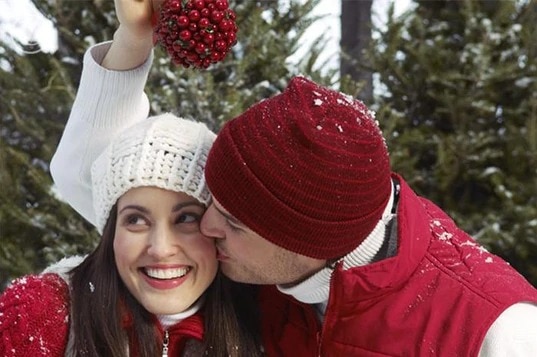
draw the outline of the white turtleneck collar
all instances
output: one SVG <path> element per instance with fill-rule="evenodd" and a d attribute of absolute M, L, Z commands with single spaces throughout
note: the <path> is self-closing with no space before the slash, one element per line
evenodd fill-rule
<path fill-rule="evenodd" d="M 194 304 L 184 311 L 176 314 L 166 315 L 156 315 L 161 324 L 164 329 L 166 329 L 172 326 L 193 315 L 200 310 L 204 302 L 204 295 L 194 303 Z"/>
<path fill-rule="evenodd" d="M 333 268 L 329 267 L 325 267 L 307 279 L 298 284 L 291 287 L 283 287 L 279 285 L 277 287 L 280 292 L 292 296 L 299 301 L 309 304 L 315 304 L 320 318 L 323 318 L 329 296 L 330 282 Z M 344 270 L 354 267 L 366 265 L 372 261 L 380 249 L 384 241 L 385 237 L 386 227 L 394 215 L 391 213 L 394 200 L 394 187 L 392 182 L 391 194 L 381 218 L 373 230 L 359 246 L 341 259 L 343 263 Z"/>

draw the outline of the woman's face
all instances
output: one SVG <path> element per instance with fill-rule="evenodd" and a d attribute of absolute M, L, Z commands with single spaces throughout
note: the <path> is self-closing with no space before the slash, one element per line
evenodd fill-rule
<path fill-rule="evenodd" d="M 119 199 L 117 205 L 118 216 L 115 231 L 114 247 L 115 261 L 120 276 L 131 294 L 152 314 L 174 314 L 184 311 L 198 299 L 212 282 L 217 272 L 218 266 L 214 241 L 201 234 L 199 224 L 205 209 L 200 202 L 184 193 L 179 193 L 152 187 L 138 187 L 130 190 Z"/>

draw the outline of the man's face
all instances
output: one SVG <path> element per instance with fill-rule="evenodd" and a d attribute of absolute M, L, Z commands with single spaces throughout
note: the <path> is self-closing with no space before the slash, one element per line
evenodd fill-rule
<path fill-rule="evenodd" d="M 203 234 L 214 239 L 218 252 L 217 257 L 220 262 L 220 268 L 225 275 L 234 281 L 255 284 L 266 284 L 293 285 L 310 276 L 325 266 L 327 260 L 320 260 L 293 253 L 270 242 L 251 230 L 232 216 L 215 200 L 207 209 L 202 219 L 200 228 Z M 273 228 L 277 230 L 278 226 Z"/>

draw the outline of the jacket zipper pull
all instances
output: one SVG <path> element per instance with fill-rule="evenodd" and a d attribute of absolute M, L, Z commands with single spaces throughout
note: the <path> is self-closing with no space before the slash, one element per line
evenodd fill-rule
<path fill-rule="evenodd" d="M 162 357 L 168 357 L 168 351 L 169 339 L 169 335 L 168 330 L 166 330 L 164 335 L 162 349 Z"/>

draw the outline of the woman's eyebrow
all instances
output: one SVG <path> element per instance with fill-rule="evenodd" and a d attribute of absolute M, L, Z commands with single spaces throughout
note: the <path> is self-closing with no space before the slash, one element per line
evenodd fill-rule
<path fill-rule="evenodd" d="M 197 201 L 193 200 L 193 201 L 182 202 L 176 205 L 172 208 L 172 212 L 175 212 L 180 210 L 186 207 L 191 206 L 196 206 L 200 207 L 204 209 L 206 208 L 205 205 Z"/>
<path fill-rule="evenodd" d="M 142 206 L 138 205 L 127 205 L 119 210 L 119 213 L 121 213 L 126 210 L 129 209 L 131 209 L 139 211 L 143 213 L 149 213 L 149 210 L 146 208 Z"/>
<path fill-rule="evenodd" d="M 197 201 L 189 201 L 187 202 L 182 202 L 176 205 L 172 208 L 172 212 L 175 212 L 189 206 L 197 206 L 202 208 L 206 207 L 201 203 Z M 143 206 L 139 205 L 132 204 L 126 206 L 122 208 L 119 212 L 120 213 L 127 209 L 131 209 L 139 211 L 143 213 L 151 213 L 148 209 Z"/>

